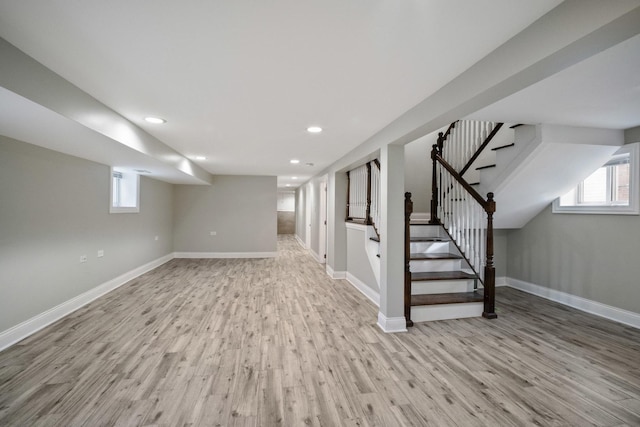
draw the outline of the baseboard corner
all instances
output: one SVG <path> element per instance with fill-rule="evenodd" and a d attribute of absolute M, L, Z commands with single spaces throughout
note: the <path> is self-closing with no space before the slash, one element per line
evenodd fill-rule
<path fill-rule="evenodd" d="M 377 325 L 386 333 L 392 333 L 407 332 L 406 322 L 406 318 L 404 316 L 400 317 L 386 317 L 383 313 L 379 312 L 378 317 Z"/>

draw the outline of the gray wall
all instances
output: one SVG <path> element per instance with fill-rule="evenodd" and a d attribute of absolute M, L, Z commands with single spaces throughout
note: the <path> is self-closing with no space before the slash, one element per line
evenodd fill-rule
<path fill-rule="evenodd" d="M 432 176 L 432 168 L 431 153 L 432 145 L 437 142 L 437 131 L 405 145 L 405 192 L 411 192 L 413 204 L 414 212 L 421 213 L 425 213 L 430 211 Z"/>
<path fill-rule="evenodd" d="M 549 206 L 522 229 L 510 231 L 508 235 L 508 256 L 507 273 L 509 277 L 528 282 L 634 312 L 640 313 L 640 216 L 630 215 L 553 214 Z"/>
<path fill-rule="evenodd" d="M 365 248 L 366 240 L 366 230 L 347 228 L 347 272 L 354 276 L 378 294 L 380 291 L 379 287 Z"/>
<path fill-rule="evenodd" d="M 494 229 L 494 265 L 497 277 L 503 277 L 507 276 L 507 265 L 508 243 L 508 234 L 509 230 L 503 229 Z"/>
<path fill-rule="evenodd" d="M 0 331 L 5 330 L 133 269 L 172 252 L 172 185 L 143 177 L 141 181 L 140 214 L 109 214 L 110 170 L 108 166 L 66 155 L 0 136 Z M 87 254 L 87 263 L 79 263 L 80 256 Z M 104 250 L 104 257 L 97 258 L 97 250 Z"/>
<path fill-rule="evenodd" d="M 304 243 L 306 242 L 307 234 L 308 227 L 306 223 L 306 210 L 307 190 L 307 186 L 305 185 L 299 187 L 296 192 L 296 234 L 300 240 Z"/>
<path fill-rule="evenodd" d="M 636 127 L 625 130 L 624 136 L 625 138 L 625 143 L 627 144 L 631 143 L 640 142 L 640 126 Z"/>
<path fill-rule="evenodd" d="M 275 252 L 277 248 L 277 184 L 275 176 L 244 176 L 216 175 L 211 186 L 201 186 L 179 185 L 174 186 L 174 251 L 179 252 Z M 211 230 L 217 232 L 215 236 L 210 235 Z"/>

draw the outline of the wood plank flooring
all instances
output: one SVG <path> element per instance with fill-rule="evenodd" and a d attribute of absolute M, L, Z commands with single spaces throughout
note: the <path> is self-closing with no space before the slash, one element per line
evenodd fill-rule
<path fill-rule="evenodd" d="M 468 319 L 420 324 L 403 334 L 383 334 L 376 325 L 377 308 L 345 281 L 329 279 L 322 268 L 289 236 L 279 237 L 279 257 L 272 259 L 174 260 L 116 290 L 14 346 L 0 353 L 0 426 L 429 426 L 499 426 L 522 425 L 553 426 L 605 426 L 640 425 L 640 331 L 595 317 L 511 289 L 498 288 L 498 320 Z"/>

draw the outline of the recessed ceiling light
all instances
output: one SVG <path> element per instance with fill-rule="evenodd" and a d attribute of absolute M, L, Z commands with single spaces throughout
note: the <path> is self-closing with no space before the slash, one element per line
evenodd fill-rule
<path fill-rule="evenodd" d="M 144 169 L 134 169 L 134 171 L 140 174 L 150 174 L 151 172 L 151 171 Z"/>
<path fill-rule="evenodd" d="M 291 178 L 295 180 L 299 178 L 297 176 L 293 176 L 293 177 Z"/>
<path fill-rule="evenodd" d="M 292 186 L 289 184 L 284 185 L 287 187 L 288 187 Z"/>
<path fill-rule="evenodd" d="M 147 117 L 145 117 L 144 120 L 150 123 L 155 124 L 162 124 L 166 123 L 166 120 L 161 118 L 149 116 Z"/>
<path fill-rule="evenodd" d="M 300 160 L 296 159 L 293 159 L 291 160 L 290 161 L 291 164 L 296 164 L 300 163 Z"/>
<path fill-rule="evenodd" d="M 195 159 L 198 160 L 205 160 L 208 159 L 204 156 L 196 156 Z"/>
<path fill-rule="evenodd" d="M 310 133 L 318 133 L 322 132 L 322 128 L 317 126 L 311 126 L 307 128 L 307 131 Z"/>

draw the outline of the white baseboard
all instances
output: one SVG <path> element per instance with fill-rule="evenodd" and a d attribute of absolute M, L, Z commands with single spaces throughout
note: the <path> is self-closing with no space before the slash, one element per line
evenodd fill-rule
<path fill-rule="evenodd" d="M 311 249 L 309 249 L 309 251 L 314 259 L 319 263 L 323 264 L 325 263 L 325 259 Z"/>
<path fill-rule="evenodd" d="M 553 289 L 520 280 L 506 277 L 507 285 L 513 288 L 550 300 L 602 317 L 627 325 L 640 329 L 640 314 L 611 306 Z"/>
<path fill-rule="evenodd" d="M 415 322 L 427 322 L 432 321 L 458 319 L 474 317 L 481 317 L 483 312 L 483 305 L 482 301 L 477 303 L 442 304 L 411 307 L 411 319 Z"/>
<path fill-rule="evenodd" d="M 384 332 L 388 333 L 407 332 L 406 324 L 406 320 L 404 316 L 400 317 L 393 317 L 389 318 L 385 316 L 380 312 L 378 314 L 378 320 L 377 324 Z"/>
<path fill-rule="evenodd" d="M 329 276 L 333 279 L 346 279 L 346 271 L 334 271 L 332 267 L 327 264 L 326 265 L 326 271 Z"/>
<path fill-rule="evenodd" d="M 301 246 L 306 249 L 306 245 L 304 241 L 296 234 L 295 233 L 295 238 L 300 245 Z"/>
<path fill-rule="evenodd" d="M 505 276 L 500 276 L 495 278 L 495 286 L 498 287 L 508 286 L 507 279 L 507 277 Z"/>
<path fill-rule="evenodd" d="M 379 293 L 372 289 L 359 279 L 348 272 L 346 272 L 346 280 L 349 282 L 358 290 L 365 296 L 372 301 L 375 305 L 379 307 L 380 303 L 380 297 Z"/>
<path fill-rule="evenodd" d="M 277 257 L 277 252 L 175 252 L 173 257 L 177 258 L 198 259 L 198 258 L 205 259 L 232 258 L 272 258 Z"/>
<path fill-rule="evenodd" d="M 173 254 L 169 254 L 132 270 L 106 282 L 54 307 L 0 333 L 0 351 L 12 345 L 37 332 L 47 326 L 79 309 L 85 305 L 106 294 L 149 271 L 173 259 Z"/>

